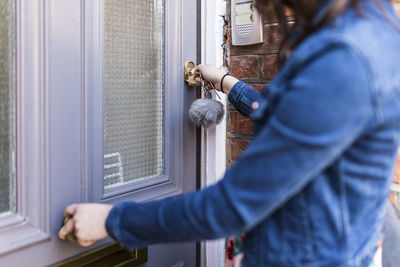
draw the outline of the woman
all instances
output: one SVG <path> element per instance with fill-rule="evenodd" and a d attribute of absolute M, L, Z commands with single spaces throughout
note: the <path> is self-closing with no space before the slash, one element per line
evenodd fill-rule
<path fill-rule="evenodd" d="M 258 0 L 255 5 L 263 14 L 274 8 L 283 15 L 285 4 L 295 12 L 296 23 L 282 46 L 281 57 L 285 62 L 277 75 L 262 95 L 244 83 L 210 66 L 199 66 L 198 70 L 204 78 L 212 82 L 229 97 L 232 104 L 241 112 L 254 120 L 257 126 L 254 138 L 250 146 L 227 172 L 222 182 L 198 192 L 148 203 L 121 202 L 113 206 L 94 204 L 70 205 L 64 214 L 75 216 L 59 233 L 61 239 L 74 229 L 80 245 L 89 245 L 109 235 L 132 249 L 154 243 L 222 238 L 240 232 L 246 232 L 244 266 L 369 266 L 381 236 L 382 219 L 390 188 L 392 171 L 399 141 L 400 125 L 400 62 L 396 56 L 400 50 L 400 36 L 396 25 L 398 21 L 390 3 L 383 0 L 287 0 Z"/>

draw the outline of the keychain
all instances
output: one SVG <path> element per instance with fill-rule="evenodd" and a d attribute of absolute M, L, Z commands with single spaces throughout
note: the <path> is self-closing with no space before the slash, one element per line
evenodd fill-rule
<path fill-rule="evenodd" d="M 212 95 L 210 91 L 211 91 L 212 89 L 221 101 L 221 98 L 217 92 L 217 91 L 213 83 L 209 81 L 204 79 L 201 74 L 199 74 L 201 81 L 201 86 L 203 90 L 204 94 L 207 99 L 212 99 Z"/>
<path fill-rule="evenodd" d="M 207 128 L 214 124 L 219 124 L 222 120 L 224 116 L 225 111 L 224 107 L 222 103 L 216 100 L 212 99 L 211 90 L 214 90 L 217 96 L 221 99 L 217 92 L 215 87 L 213 83 L 204 79 L 200 72 L 199 76 L 201 80 L 201 87 L 204 93 L 205 97 L 204 99 L 198 99 L 193 102 L 190 108 L 189 112 L 189 116 L 193 122 L 194 122 L 199 126 L 201 125 L 202 127 Z"/>

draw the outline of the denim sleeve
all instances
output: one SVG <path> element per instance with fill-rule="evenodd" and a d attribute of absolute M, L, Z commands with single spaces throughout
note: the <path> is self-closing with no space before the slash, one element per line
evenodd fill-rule
<path fill-rule="evenodd" d="M 217 184 L 194 193 L 141 204 L 128 201 L 119 203 L 113 207 L 107 219 L 106 226 L 110 235 L 131 249 L 148 245 L 153 243 L 211 239 L 220 238 L 251 229 L 264 220 L 293 196 L 300 191 L 328 166 L 334 162 L 367 128 L 374 115 L 370 98 L 369 85 L 365 67 L 356 55 L 347 47 L 336 47 L 310 61 L 290 83 L 291 89 L 283 98 L 268 123 L 261 129 L 248 148 L 226 173 L 224 178 Z"/>
<path fill-rule="evenodd" d="M 257 91 L 247 84 L 241 81 L 238 81 L 232 88 L 228 96 L 228 99 L 237 110 L 244 115 L 248 117 L 252 110 L 251 106 L 253 102 L 254 102 L 259 98 L 261 97 L 261 94 Z"/>

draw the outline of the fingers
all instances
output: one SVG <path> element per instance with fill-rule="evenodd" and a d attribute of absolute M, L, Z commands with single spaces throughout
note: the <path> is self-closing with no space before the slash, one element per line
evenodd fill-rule
<path fill-rule="evenodd" d="M 61 228 L 58 234 L 59 238 L 65 240 L 68 234 L 74 231 L 74 219 L 69 219 L 66 224 Z"/>
<path fill-rule="evenodd" d="M 87 247 L 93 245 L 95 242 L 96 244 L 96 241 L 88 240 L 81 239 L 77 237 L 77 241 L 79 245 L 83 247 Z"/>
<path fill-rule="evenodd" d="M 200 77 L 201 69 L 203 65 L 199 64 L 201 65 L 197 65 L 194 70 L 194 74 L 193 77 L 196 81 L 200 82 Z"/>
<path fill-rule="evenodd" d="M 195 75 L 204 74 L 203 72 L 205 72 L 207 68 L 207 66 L 210 67 L 212 67 L 212 65 L 206 65 L 200 64 L 196 66 L 194 70 L 195 71 Z"/>
<path fill-rule="evenodd" d="M 77 243 L 81 246 L 86 247 L 93 245 L 96 241 L 91 240 L 87 240 L 82 237 L 80 233 L 75 227 L 75 221 L 72 217 L 72 219 L 68 220 L 66 224 L 61 228 L 58 234 L 59 238 L 63 240 L 65 240 L 70 233 L 74 232 L 75 235 L 77 239 Z"/>
<path fill-rule="evenodd" d="M 65 240 L 68 234 L 75 230 L 74 229 L 75 220 L 73 218 L 69 220 L 68 220 L 64 226 L 60 229 L 58 234 L 59 238 Z M 64 212 L 64 216 L 67 217 L 73 216 L 75 214 L 78 204 L 72 204 L 67 207 Z"/>
<path fill-rule="evenodd" d="M 195 67 L 195 72 L 196 72 L 200 71 L 201 73 L 201 69 L 202 69 L 204 65 L 200 64 Z"/>
<path fill-rule="evenodd" d="M 68 235 L 73 231 L 78 243 L 78 244 L 85 247 L 93 245 L 97 241 L 106 238 L 108 234 L 105 228 L 105 222 L 109 213 L 112 208 L 112 205 L 99 204 L 95 204 L 75 204 L 71 205 L 66 208 L 64 213 L 66 217 L 72 217 L 66 222 L 65 226 L 60 229 L 58 236 L 62 239 L 68 239 Z"/>
<path fill-rule="evenodd" d="M 84 241 L 84 243 L 79 243 L 79 242 L 78 240 L 79 245 L 81 245 L 83 247 L 87 247 L 92 245 L 97 242 L 95 241 Z"/>
<path fill-rule="evenodd" d="M 70 205 L 65 209 L 64 214 L 65 217 L 73 216 L 75 213 L 76 209 L 78 205 L 79 204 L 74 204 Z"/>

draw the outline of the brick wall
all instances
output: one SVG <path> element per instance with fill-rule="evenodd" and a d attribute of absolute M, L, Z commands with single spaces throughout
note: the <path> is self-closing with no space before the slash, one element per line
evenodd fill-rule
<path fill-rule="evenodd" d="M 276 23 L 269 23 L 265 20 L 264 25 L 264 43 L 256 45 L 244 46 L 233 46 L 231 42 L 229 44 L 229 51 L 230 55 L 229 64 L 229 69 L 231 74 L 241 80 L 249 84 L 255 89 L 261 91 L 264 85 L 268 83 L 277 73 L 277 55 L 281 38 L 278 32 L 278 28 Z M 232 105 L 228 103 L 227 122 L 227 164 L 229 165 L 238 158 L 238 157 L 247 147 L 250 143 L 252 137 L 253 123 L 234 109 Z M 288 11 L 288 18 L 289 24 L 292 19 Z"/>

